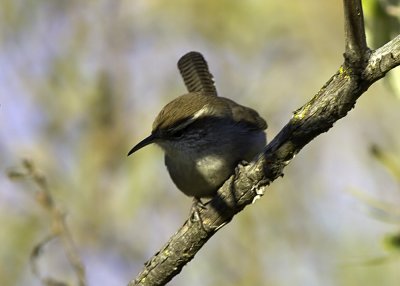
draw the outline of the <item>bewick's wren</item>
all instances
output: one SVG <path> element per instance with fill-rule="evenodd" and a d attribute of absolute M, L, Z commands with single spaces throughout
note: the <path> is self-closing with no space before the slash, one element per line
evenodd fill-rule
<path fill-rule="evenodd" d="M 140 142 L 129 151 L 128 156 L 145 146 L 152 143 L 159 145 L 165 151 L 165 163 L 173 181 L 180 190 L 187 195 L 197 198 L 209 197 L 213 196 L 226 179 L 232 174 L 236 165 L 242 160 L 249 161 L 253 160 L 256 155 L 261 152 L 266 143 L 266 136 L 264 131 L 267 127 L 266 121 L 253 109 L 240 105 L 229 99 L 222 97 L 218 97 L 212 76 L 209 72 L 207 63 L 199 52 L 189 52 L 178 61 L 178 67 L 189 92 L 173 100 L 162 109 L 153 123 L 151 135 Z"/>

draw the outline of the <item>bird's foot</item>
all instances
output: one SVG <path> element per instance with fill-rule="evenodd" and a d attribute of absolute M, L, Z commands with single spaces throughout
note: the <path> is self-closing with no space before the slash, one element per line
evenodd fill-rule
<path fill-rule="evenodd" d="M 200 215 L 200 209 L 206 209 L 206 204 L 208 203 L 203 203 L 200 198 L 196 197 L 194 197 L 190 212 L 189 223 L 189 224 L 200 223 L 200 224 L 204 231 L 205 230 L 202 219 Z"/>

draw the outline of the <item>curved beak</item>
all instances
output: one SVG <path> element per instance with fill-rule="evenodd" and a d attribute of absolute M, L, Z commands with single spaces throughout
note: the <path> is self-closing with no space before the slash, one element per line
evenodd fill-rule
<path fill-rule="evenodd" d="M 151 134 L 151 135 L 147 137 L 141 141 L 137 144 L 129 151 L 127 156 L 131 155 L 132 154 L 142 148 L 154 142 L 157 138 L 158 137 L 154 134 Z"/>

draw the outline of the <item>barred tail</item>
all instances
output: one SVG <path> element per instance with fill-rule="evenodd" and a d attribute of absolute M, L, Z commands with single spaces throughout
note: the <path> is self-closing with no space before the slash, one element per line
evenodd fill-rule
<path fill-rule="evenodd" d="M 210 95 L 217 96 L 217 92 L 213 78 L 212 74 L 209 71 L 207 63 L 202 55 L 198 52 L 193 52 L 193 51 L 184 55 L 178 62 L 178 68 L 180 72 L 186 86 L 189 92 L 202 92 Z"/>

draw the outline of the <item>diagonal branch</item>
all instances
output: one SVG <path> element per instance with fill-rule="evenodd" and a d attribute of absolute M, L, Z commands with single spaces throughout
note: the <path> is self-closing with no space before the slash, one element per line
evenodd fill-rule
<path fill-rule="evenodd" d="M 386 73 L 395 67 L 400 65 L 400 52 L 398 47 L 400 46 L 400 35 L 399 35 L 383 46 L 372 52 L 372 53 L 368 59 L 368 64 L 363 71 L 362 77 L 367 81 L 375 81 L 385 76 Z"/>
<path fill-rule="evenodd" d="M 215 232 L 230 221 L 234 215 L 262 195 L 267 185 L 283 174 L 283 169 L 303 147 L 319 135 L 329 130 L 335 122 L 344 117 L 354 106 L 358 98 L 376 81 L 383 77 L 387 72 L 400 64 L 400 35 L 382 47 L 372 52 L 366 47 L 361 5 L 360 1 L 352 0 L 344 1 L 346 41 L 345 62 L 309 102 L 294 112 L 293 116 L 274 139 L 267 146 L 256 162 L 246 165 L 239 165 L 234 173 L 218 191 L 216 195 L 199 213 L 203 223 L 187 221 L 170 239 L 157 254 L 148 261 L 142 271 L 129 285 L 164 285 L 180 272 L 183 266 L 187 264 Z"/>

